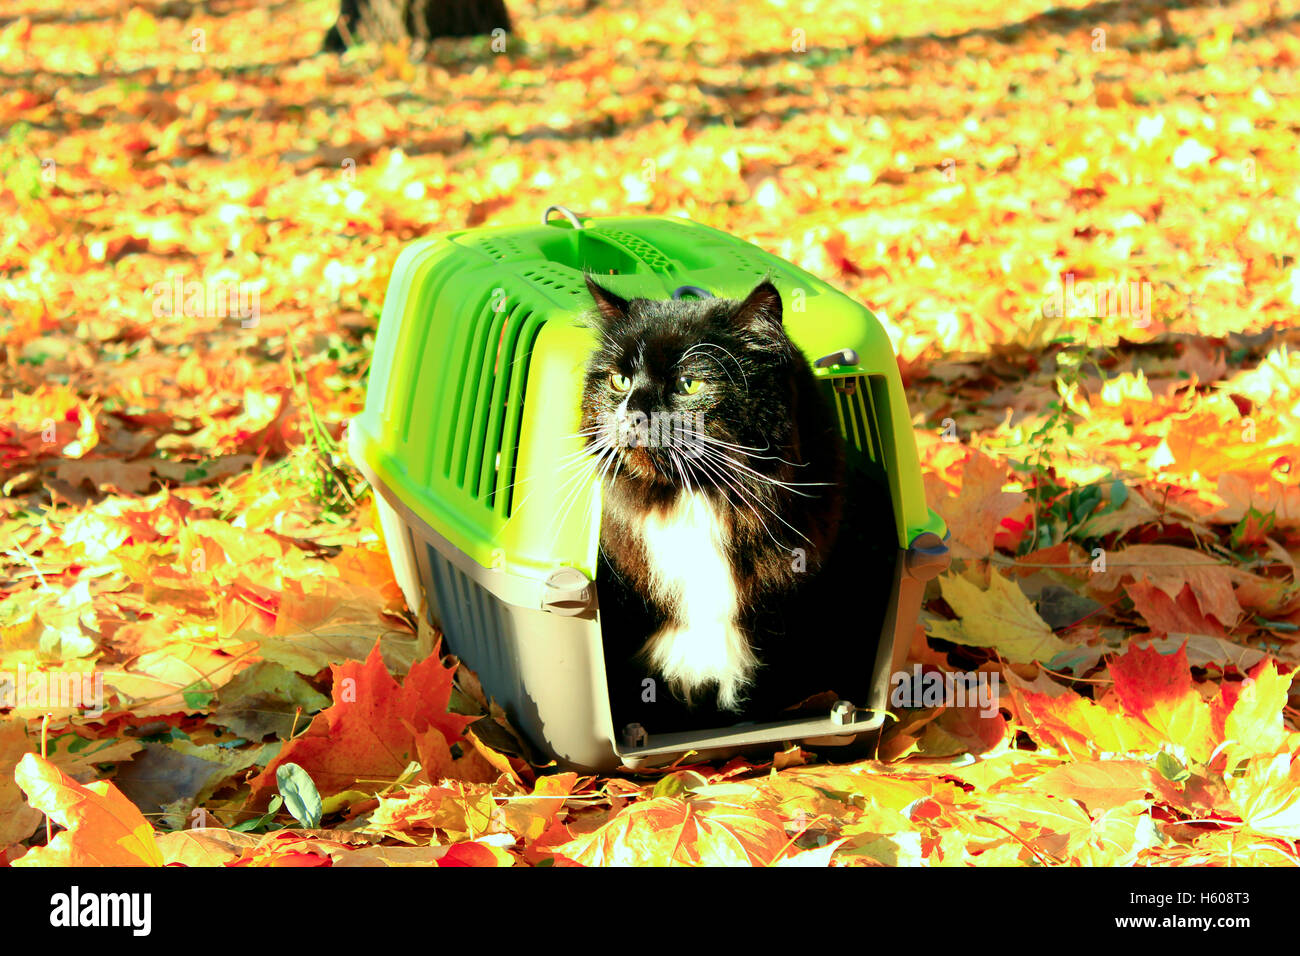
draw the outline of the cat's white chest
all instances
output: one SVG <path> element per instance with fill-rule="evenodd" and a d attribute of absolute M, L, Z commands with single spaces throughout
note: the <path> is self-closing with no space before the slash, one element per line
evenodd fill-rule
<path fill-rule="evenodd" d="M 739 598 L 727 551 L 726 528 L 706 495 L 683 493 L 668 513 L 650 512 L 643 520 L 640 530 L 654 596 L 661 606 L 671 608 L 675 620 L 655 634 L 646 645 L 651 663 L 687 696 L 716 682 L 720 707 L 735 708 L 757 662 L 738 623 Z"/>

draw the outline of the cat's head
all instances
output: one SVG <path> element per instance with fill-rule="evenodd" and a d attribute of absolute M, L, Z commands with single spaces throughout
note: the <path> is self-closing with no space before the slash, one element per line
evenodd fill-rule
<path fill-rule="evenodd" d="M 771 281 L 762 281 L 743 299 L 625 300 L 587 277 L 587 285 L 596 306 L 593 319 L 599 343 L 587 366 L 583 394 L 583 430 L 591 452 L 605 456 L 612 466 L 606 473 L 622 479 L 687 488 L 749 485 L 754 472 L 767 472 L 769 462 L 787 460 L 794 437 L 796 376 L 809 374 L 807 364 L 782 327 L 782 297 Z"/>

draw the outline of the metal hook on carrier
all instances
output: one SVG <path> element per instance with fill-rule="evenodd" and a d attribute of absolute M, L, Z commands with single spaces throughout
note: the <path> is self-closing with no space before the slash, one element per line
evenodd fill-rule
<path fill-rule="evenodd" d="M 542 224 L 547 225 L 551 213 L 557 211 L 567 219 L 575 229 L 580 229 L 584 228 L 578 216 L 566 206 L 555 204 L 547 207 L 543 213 Z"/>
<path fill-rule="evenodd" d="M 686 294 L 692 294 L 698 298 L 716 298 L 709 291 L 697 286 L 687 285 L 683 285 L 673 290 L 672 295 L 672 300 L 680 300 Z"/>

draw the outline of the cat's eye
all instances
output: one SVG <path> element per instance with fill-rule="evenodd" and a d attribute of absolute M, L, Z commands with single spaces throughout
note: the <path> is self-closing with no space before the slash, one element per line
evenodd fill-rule
<path fill-rule="evenodd" d="M 680 394 L 689 395 L 693 395 L 699 392 L 704 384 L 702 380 L 692 378 L 688 376 L 679 376 L 676 383 L 676 389 Z"/>
<path fill-rule="evenodd" d="M 631 383 L 629 378 L 623 375 L 616 373 L 612 373 L 609 379 L 611 387 L 615 390 L 621 392 L 625 392 L 629 390 Z"/>

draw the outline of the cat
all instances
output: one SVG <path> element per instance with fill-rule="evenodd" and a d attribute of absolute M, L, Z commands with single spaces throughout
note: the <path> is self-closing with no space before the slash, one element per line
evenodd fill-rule
<path fill-rule="evenodd" d="M 808 362 L 784 330 L 782 297 L 771 280 L 763 279 L 744 299 L 625 300 L 586 276 L 599 343 L 587 364 L 583 385 L 581 433 L 603 473 L 600 548 L 603 579 L 597 587 L 607 632 L 638 634 L 634 658 L 690 708 L 711 707 L 720 715 L 737 715 L 755 696 L 757 675 L 764 670 L 764 701 L 828 689 L 826 650 L 835 644 L 809 638 L 827 626 L 829 606 L 850 603 L 837 589 L 856 587 L 851 576 L 825 574 L 830 564 L 849 572 L 853 562 L 845 551 L 862 543 L 863 534 L 841 534 L 847 513 L 856 509 L 845 481 L 846 462 L 837 421 Z M 854 654 L 858 670 L 869 669 L 870 653 Z M 892 534 L 892 515 L 878 524 Z"/>

